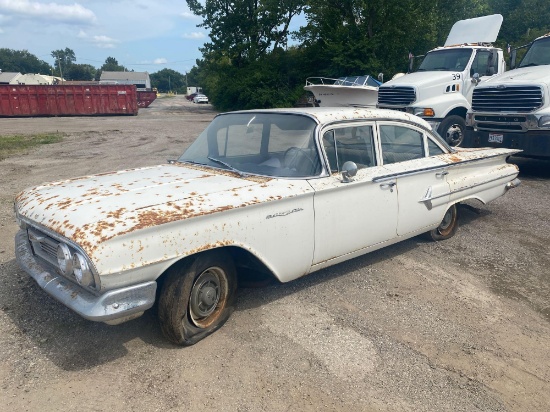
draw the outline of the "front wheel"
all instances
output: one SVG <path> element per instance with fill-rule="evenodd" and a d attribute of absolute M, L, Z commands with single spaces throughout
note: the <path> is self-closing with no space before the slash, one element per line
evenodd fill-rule
<path fill-rule="evenodd" d="M 450 146 L 459 146 L 463 143 L 466 128 L 465 119 L 460 116 L 456 115 L 452 115 L 445 118 L 441 123 L 438 129 L 438 132 Z"/>
<path fill-rule="evenodd" d="M 186 346 L 192 345 L 209 335 L 218 329 L 226 322 L 233 310 L 233 304 L 236 286 L 236 272 L 234 264 L 230 255 L 223 251 L 210 251 L 197 256 L 180 267 L 176 266 L 167 273 L 159 298 L 158 313 L 161 329 L 166 338 L 176 344 Z"/>
<path fill-rule="evenodd" d="M 439 226 L 435 229 L 430 231 L 425 234 L 427 239 L 435 241 L 445 240 L 451 238 L 456 232 L 458 228 L 458 213 L 456 205 L 452 205 L 447 211 L 444 216 L 442 221 Z"/>

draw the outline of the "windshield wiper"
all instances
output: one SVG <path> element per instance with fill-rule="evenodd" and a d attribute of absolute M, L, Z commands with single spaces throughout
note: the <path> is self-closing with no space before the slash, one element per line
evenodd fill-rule
<path fill-rule="evenodd" d="M 229 164 L 219 159 L 214 158 L 210 156 L 206 157 L 213 162 L 217 163 L 224 166 L 230 170 L 236 173 L 240 176 L 243 177 L 248 176 L 248 174 L 244 173 L 241 171 L 235 168 Z"/>
<path fill-rule="evenodd" d="M 169 160 L 169 163 L 188 163 L 198 165 L 205 165 L 205 163 L 198 162 L 196 161 L 183 159 L 183 160 L 178 159 L 176 160 Z"/>

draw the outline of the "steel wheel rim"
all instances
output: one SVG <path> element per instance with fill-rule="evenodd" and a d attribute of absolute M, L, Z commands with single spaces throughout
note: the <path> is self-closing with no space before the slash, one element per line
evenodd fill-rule
<path fill-rule="evenodd" d="M 464 135 L 462 129 L 459 124 L 453 124 L 447 129 L 446 134 L 446 139 L 448 143 L 452 146 L 457 146 L 463 141 L 463 137 Z"/>
<path fill-rule="evenodd" d="M 450 208 L 445 214 L 441 223 L 437 229 L 438 233 L 443 236 L 444 236 L 448 235 L 451 231 L 453 226 L 454 218 L 454 208 Z"/>
<path fill-rule="evenodd" d="M 225 306 L 227 298 L 228 289 L 227 284 L 227 278 L 224 271 L 218 267 L 211 267 L 202 272 L 195 280 L 191 291 L 189 303 L 189 315 L 193 323 L 198 327 L 205 328 L 211 325 L 217 318 Z"/>

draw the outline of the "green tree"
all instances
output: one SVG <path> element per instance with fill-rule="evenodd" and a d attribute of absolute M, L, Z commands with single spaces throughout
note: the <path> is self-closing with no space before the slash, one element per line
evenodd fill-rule
<path fill-rule="evenodd" d="M 517 46 L 525 44 L 537 37 L 550 32 L 550 9 L 546 0 L 489 0 L 489 5 L 493 13 L 498 13 L 502 14 L 504 18 L 503 23 L 499 37 L 500 41 L 499 44 L 504 47 L 507 43 Z"/>
<path fill-rule="evenodd" d="M 23 74 L 32 73 L 39 74 L 51 74 L 53 68 L 46 62 L 39 59 L 34 55 L 25 50 L 14 50 L 6 48 L 0 48 L 0 69 L 5 72 L 20 72 Z"/>
<path fill-rule="evenodd" d="M 96 72 L 95 76 L 95 80 L 99 80 L 102 72 L 105 71 L 128 71 L 125 66 L 120 65 L 116 59 L 116 58 L 110 56 L 106 58 L 105 62 Z"/>
<path fill-rule="evenodd" d="M 63 77 L 67 69 L 76 61 L 76 57 L 74 51 L 68 47 L 63 50 L 61 49 L 52 51 L 51 55 L 54 59 L 54 65 L 55 69 L 60 76 Z"/>
<path fill-rule="evenodd" d="M 422 54 L 434 47 L 442 45 L 454 21 L 483 14 L 487 9 L 486 0 L 441 0 L 437 1 L 417 0 L 310 0 L 305 10 L 307 25 L 300 30 L 297 36 L 304 46 L 312 49 L 311 57 L 320 74 L 335 77 L 352 74 L 376 74 L 381 71 L 386 72 L 386 78 L 398 72 L 406 71 L 409 51 L 415 54 Z"/>
<path fill-rule="evenodd" d="M 96 68 L 91 65 L 87 64 L 71 64 L 64 73 L 64 78 L 67 80 L 75 80 L 90 81 L 94 80 L 96 72 Z"/>
<path fill-rule="evenodd" d="M 188 77 L 197 85 L 201 85 L 211 101 L 218 109 L 227 110 L 244 108 L 288 105 L 295 91 L 295 81 L 289 77 L 284 67 L 287 63 L 285 50 L 290 34 L 289 28 L 292 19 L 302 12 L 306 0 L 207 0 L 203 2 L 196 0 L 186 0 L 189 7 L 197 15 L 203 17 L 203 23 L 198 26 L 210 29 L 209 35 L 210 40 L 202 50 L 204 59 L 197 61 L 197 68 L 189 72 Z"/>
<path fill-rule="evenodd" d="M 175 91 L 180 94 L 186 94 L 186 89 L 185 76 L 177 71 L 170 69 L 166 68 L 150 75 L 152 87 L 156 87 L 159 91 L 166 92 L 171 91 Z"/>
<path fill-rule="evenodd" d="M 234 64 L 240 67 L 248 62 L 257 60 L 276 47 L 286 47 L 289 35 L 289 27 L 291 20 L 303 10 L 303 0 L 205 0 L 204 5 L 198 0 L 186 0 L 191 12 L 203 18 L 203 23 L 197 26 L 210 29 L 209 35 L 210 40 L 202 50 L 204 54 L 218 53 L 228 56 Z"/>

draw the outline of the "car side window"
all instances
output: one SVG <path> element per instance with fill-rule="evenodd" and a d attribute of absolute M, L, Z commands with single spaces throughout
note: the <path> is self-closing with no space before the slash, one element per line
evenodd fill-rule
<path fill-rule="evenodd" d="M 427 138 L 428 146 L 428 151 L 429 151 L 428 155 L 430 156 L 434 156 L 442 154 L 446 153 L 445 152 L 445 151 L 433 141 L 429 138 Z"/>
<path fill-rule="evenodd" d="M 423 134 L 417 131 L 404 126 L 386 125 L 380 125 L 380 140 L 382 151 L 382 157 L 384 164 L 390 164 L 424 157 Z"/>
<path fill-rule="evenodd" d="M 354 162 L 359 169 L 370 167 L 376 165 L 373 140 L 373 130 L 372 126 L 365 125 L 363 126 L 358 126 L 338 128 L 325 132 L 323 136 L 323 143 L 328 160 L 331 172 L 334 173 L 340 172 L 344 163 L 348 161 Z"/>

